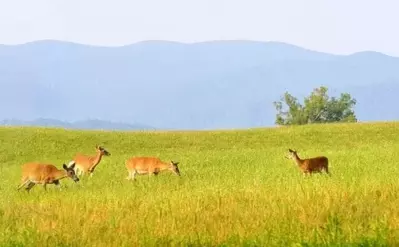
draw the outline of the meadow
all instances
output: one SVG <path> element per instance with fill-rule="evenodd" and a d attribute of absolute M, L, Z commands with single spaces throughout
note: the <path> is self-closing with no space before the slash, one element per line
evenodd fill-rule
<path fill-rule="evenodd" d="M 399 122 L 382 123 L 333 124 L 259 129 L 215 131 L 126 132 L 84 131 L 45 128 L 9 127 L 0 127 L 0 246 L 394 246 L 399 244 Z M 103 145 L 112 155 L 103 158 L 92 178 L 83 178 L 77 184 L 67 178 L 60 181 L 63 190 L 59 190 L 53 185 L 49 185 L 46 192 L 41 185 L 37 185 L 29 192 L 15 190 L 20 182 L 21 166 L 24 162 L 41 161 L 53 163 L 59 168 L 78 152 L 95 155 L 95 144 Z M 136 182 L 126 180 L 127 172 L 124 164 L 127 157 L 144 156 L 157 156 L 166 161 L 171 160 L 180 162 L 181 177 L 166 172 L 154 177 L 138 176 Z M 331 177 L 321 174 L 304 177 L 293 162 L 285 158 L 288 148 L 296 149 L 301 158 L 323 155 L 329 157 Z"/>

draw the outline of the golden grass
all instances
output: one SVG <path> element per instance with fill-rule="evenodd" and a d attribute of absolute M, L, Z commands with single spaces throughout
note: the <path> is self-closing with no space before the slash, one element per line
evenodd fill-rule
<path fill-rule="evenodd" d="M 0 246 L 353 246 L 394 246 L 399 244 L 399 166 L 397 161 L 399 157 L 399 123 L 337 124 L 228 131 L 151 132 L 117 132 L 79 131 L 39 128 L 0 128 L 0 195 Z M 47 192 L 38 184 L 29 192 L 15 190 L 20 181 L 20 167 L 24 162 L 33 161 L 52 162 L 58 167 L 72 159 L 76 151 L 93 155 L 95 144 L 102 144 L 112 155 L 104 158 L 91 179 L 86 178 L 76 184 L 70 179 L 61 180 L 62 191 L 50 185 Z M 135 182 L 125 180 L 127 173 L 124 164 L 125 159 L 136 155 L 149 155 L 180 162 L 181 177 L 166 173 L 150 178 L 140 175 Z M 325 154 L 330 160 L 331 177 L 320 175 L 304 178 L 292 161 L 285 159 L 284 155 L 288 148 L 297 149 L 301 158 Z"/>

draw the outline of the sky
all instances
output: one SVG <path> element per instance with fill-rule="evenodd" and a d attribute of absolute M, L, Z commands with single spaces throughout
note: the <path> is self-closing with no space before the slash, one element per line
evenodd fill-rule
<path fill-rule="evenodd" d="M 238 40 L 275 41 L 285 42 L 314 50 L 339 54 L 348 54 L 360 51 L 371 50 L 399 57 L 399 0 L 200 0 L 4 0 L 0 0 L 0 44 L 19 44 L 39 40 L 60 40 L 93 45 L 112 46 L 126 45 L 146 40 L 167 40 L 188 43 L 215 40 Z"/>

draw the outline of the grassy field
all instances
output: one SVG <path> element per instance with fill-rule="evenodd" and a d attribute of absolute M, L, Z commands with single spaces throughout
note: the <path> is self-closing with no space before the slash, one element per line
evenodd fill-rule
<path fill-rule="evenodd" d="M 103 132 L 34 128 L 0 128 L 0 246 L 353 246 L 399 246 L 399 123 L 373 123 L 369 124 L 339 124 L 233 131 L 185 132 Z M 96 144 L 102 144 L 112 155 L 103 159 L 91 179 L 86 178 L 75 184 L 71 179 L 61 180 L 62 190 L 58 190 L 54 185 L 49 185 L 47 192 L 39 184 L 29 192 L 16 190 L 20 180 L 20 167 L 25 161 L 50 161 L 60 168 L 62 163 L 70 161 L 76 152 L 94 154 Z M 135 182 L 125 180 L 127 173 L 124 164 L 125 159 L 137 155 L 149 155 L 180 162 L 181 177 L 166 173 L 150 179 L 146 176 L 139 176 Z M 304 178 L 292 161 L 284 158 L 288 148 L 298 149 L 300 158 L 326 154 L 330 161 L 331 177 L 320 175 Z"/>

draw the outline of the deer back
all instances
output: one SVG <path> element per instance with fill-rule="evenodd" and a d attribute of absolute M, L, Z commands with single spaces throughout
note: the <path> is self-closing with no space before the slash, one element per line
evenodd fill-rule
<path fill-rule="evenodd" d="M 155 169 L 160 167 L 164 165 L 164 161 L 163 163 L 159 158 L 153 157 L 133 157 L 126 162 L 126 166 L 128 170 L 141 170 L 146 171 Z"/>
<path fill-rule="evenodd" d="M 324 156 L 319 156 L 321 157 L 317 157 L 306 159 L 304 162 L 304 168 L 306 168 L 310 170 L 319 170 L 328 166 L 328 158 Z"/>
<path fill-rule="evenodd" d="M 22 172 L 23 176 L 28 177 L 32 180 L 37 181 L 42 181 L 50 179 L 55 176 L 61 171 L 57 169 L 54 165 L 50 164 L 46 164 L 37 162 L 30 162 L 32 163 L 27 163 L 23 165 Z"/>

